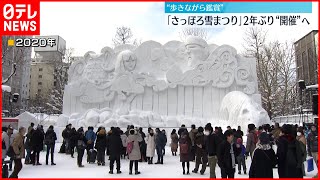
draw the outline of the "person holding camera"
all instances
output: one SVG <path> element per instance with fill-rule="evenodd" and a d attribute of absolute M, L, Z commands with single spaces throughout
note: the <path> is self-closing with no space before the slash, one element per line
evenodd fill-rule
<path fill-rule="evenodd" d="M 140 172 L 138 170 L 138 163 L 141 158 L 141 154 L 140 149 L 139 142 L 143 142 L 141 141 L 143 140 L 141 136 L 135 128 L 134 130 L 134 126 L 131 126 L 129 131 L 129 135 L 127 139 L 127 143 L 130 148 L 127 147 L 129 159 L 130 160 L 129 169 L 129 174 L 132 175 L 133 163 L 135 167 L 135 175 L 140 174 Z"/>

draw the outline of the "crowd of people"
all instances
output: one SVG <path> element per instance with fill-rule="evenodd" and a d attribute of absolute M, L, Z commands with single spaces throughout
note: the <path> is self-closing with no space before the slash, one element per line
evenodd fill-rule
<path fill-rule="evenodd" d="M 214 127 L 209 123 L 204 127 L 197 127 L 192 124 L 190 132 L 184 124 L 177 130 L 173 129 L 169 137 L 171 141 L 170 145 L 172 157 L 179 155 L 183 174 L 188 175 L 192 172 L 204 175 L 208 167 L 210 174 L 210 178 L 216 178 L 217 165 L 221 172 L 221 178 L 234 178 L 237 169 L 238 174 L 248 174 L 249 178 L 274 178 L 274 173 L 273 169 L 277 168 L 279 178 L 302 178 L 305 174 L 304 162 L 308 156 L 312 156 L 317 165 L 318 159 L 318 132 L 315 124 L 308 128 L 284 124 L 281 128 L 277 122 L 274 126 L 266 125 L 257 127 L 253 124 L 248 124 L 248 133 L 243 133 L 239 125 L 237 130 L 228 126 L 224 133 L 221 127 Z M 76 160 L 78 167 L 83 168 L 83 158 L 86 151 L 87 155 L 87 163 L 94 163 L 96 160 L 98 166 L 105 166 L 107 157 L 109 162 L 109 173 L 113 175 L 115 167 L 117 175 L 121 173 L 121 159 L 129 158 L 129 174 L 140 175 L 139 166 L 139 162 L 146 162 L 146 164 L 154 164 L 153 158 L 157 155 L 157 159 L 155 164 L 164 164 L 165 148 L 168 140 L 166 131 L 158 128 L 153 129 L 149 127 L 145 135 L 142 128 L 137 128 L 132 125 L 127 127 L 125 132 L 118 127 L 111 127 L 108 131 L 103 127 L 99 127 L 95 133 L 93 127 L 89 127 L 85 132 L 83 126 L 76 130 L 70 123 L 62 132 L 63 141 L 59 153 L 69 154 L 73 159 L 76 150 L 77 156 Z M 45 133 L 41 124 L 35 127 L 32 122 L 29 128 L 20 127 L 18 133 L 14 134 L 11 125 L 7 128 L 3 128 L 2 139 L 2 161 L 8 156 L 10 157 L 9 171 L 12 171 L 12 162 L 14 162 L 14 169 L 9 178 L 18 178 L 18 174 L 22 168 L 22 159 L 25 158 L 25 165 L 31 164 L 35 166 L 42 165 L 39 161 L 40 152 L 46 149 L 46 165 L 49 165 L 49 157 L 51 154 L 51 165 L 56 165 L 54 161 L 54 152 L 57 136 L 52 125 Z M 245 166 L 247 157 L 252 160 L 250 167 Z M 195 162 L 194 168 L 190 171 L 190 162 Z"/>

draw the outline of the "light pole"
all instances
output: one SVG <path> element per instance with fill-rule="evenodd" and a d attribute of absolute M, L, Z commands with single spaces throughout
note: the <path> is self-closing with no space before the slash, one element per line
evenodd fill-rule
<path fill-rule="evenodd" d="M 299 123 L 300 125 L 300 120 L 301 120 L 303 124 L 303 99 L 302 94 L 303 96 L 303 90 L 306 89 L 305 81 L 303 80 L 299 80 L 298 85 L 299 83 L 299 88 L 300 104 L 300 114 Z"/>

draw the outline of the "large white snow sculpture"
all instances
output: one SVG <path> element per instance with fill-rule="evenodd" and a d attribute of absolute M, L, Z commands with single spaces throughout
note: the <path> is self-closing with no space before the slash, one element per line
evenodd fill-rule
<path fill-rule="evenodd" d="M 254 101 L 247 95 L 242 92 L 238 91 L 234 91 L 229 93 L 223 98 L 220 109 L 220 117 L 222 121 L 227 121 L 227 122 L 223 124 L 236 125 L 240 125 L 243 130 L 247 129 L 247 125 L 252 123 L 258 126 L 269 123 L 271 122 L 267 113 L 261 106 L 261 105 Z"/>
<path fill-rule="evenodd" d="M 99 120 L 99 123 L 115 124 L 120 119 L 122 125 L 127 124 L 129 119 L 124 116 L 130 117 L 143 116 L 143 113 L 133 116 L 133 112 L 151 112 L 155 116 L 162 116 L 158 120 L 148 120 L 149 124 L 168 124 L 172 125 L 181 124 L 181 118 L 191 123 L 212 121 L 220 119 L 219 112 L 223 98 L 231 91 L 240 91 L 259 104 L 261 98 L 257 88 L 256 64 L 255 59 L 246 58 L 239 56 L 233 47 L 226 45 L 219 46 L 210 44 L 198 37 L 187 37 L 187 42 L 171 41 L 163 45 L 157 42 L 149 41 L 143 43 L 137 47 L 123 45 L 114 49 L 108 47 L 102 48 L 100 55 L 90 51 L 84 55 L 84 59 L 74 62 L 69 69 L 69 81 L 65 88 L 63 108 L 63 113 L 68 116 L 75 113 L 83 115 L 91 109 L 98 109 L 108 108 L 112 109 L 112 115 L 106 117 L 112 120 Z M 87 118 L 78 119 L 82 125 L 88 124 Z M 146 118 L 140 117 L 139 123 L 145 122 Z M 94 119 L 93 124 L 98 120 Z M 173 122 L 175 118 L 177 122 Z"/>

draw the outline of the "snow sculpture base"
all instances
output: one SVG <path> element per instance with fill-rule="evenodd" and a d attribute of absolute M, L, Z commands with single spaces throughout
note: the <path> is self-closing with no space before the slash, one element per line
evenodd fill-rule
<path fill-rule="evenodd" d="M 215 125 L 219 120 L 231 120 L 234 116 L 230 119 L 220 113 L 220 109 L 223 105 L 223 100 L 228 93 L 235 91 L 239 91 L 243 93 L 242 97 L 251 102 L 243 105 L 252 105 L 260 107 L 255 109 L 249 107 L 251 113 L 255 115 L 254 111 L 264 111 L 260 106 L 260 95 L 257 88 L 256 64 L 254 59 L 250 59 L 239 56 L 233 47 L 226 45 L 219 46 L 215 45 L 209 45 L 203 39 L 196 37 L 188 37 L 186 42 L 171 41 L 163 45 L 153 41 L 144 42 L 138 47 L 123 45 L 114 49 L 107 47 L 103 48 L 100 54 L 89 52 L 85 54 L 84 59 L 73 63 L 69 70 L 69 81 L 65 88 L 63 111 L 64 115 L 69 116 L 69 122 L 78 126 L 119 126 L 123 127 L 129 124 L 135 124 L 141 126 L 159 126 L 164 127 L 197 124 L 202 125 L 212 121 Z M 269 118 L 263 116 L 263 122 L 270 122 Z M 243 119 L 243 124 L 248 120 Z"/>

